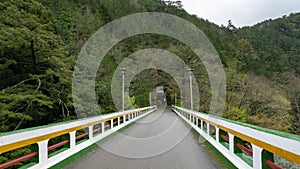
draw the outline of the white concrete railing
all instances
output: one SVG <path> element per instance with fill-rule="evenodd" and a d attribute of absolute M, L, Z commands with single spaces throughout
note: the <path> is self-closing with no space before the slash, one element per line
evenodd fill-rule
<path fill-rule="evenodd" d="M 36 164 L 32 166 L 32 164 L 27 168 L 34 169 L 48 168 L 56 164 L 73 155 L 97 142 L 107 136 L 113 133 L 138 119 L 143 117 L 156 110 L 156 106 L 149 107 L 132 110 L 126 110 L 128 111 L 114 113 L 87 118 L 74 121 L 51 125 L 43 126 L 36 128 L 27 129 L 20 131 L 5 133 L 0 135 L 0 154 L 20 148 L 30 145 L 37 144 L 37 152 L 31 153 L 33 157 L 34 156 L 38 156 Z M 69 134 L 69 139 L 64 142 L 69 144 L 69 148 L 53 156 L 49 156 L 48 152 L 50 147 L 48 145 L 48 141 L 52 138 L 54 138 L 65 134 Z M 77 138 L 76 131 L 85 128 L 89 131 L 85 134 L 81 135 L 89 138 L 79 144 L 75 142 Z M 11 162 L 0 164 L 0 168 L 5 168 L 14 164 L 16 161 L 28 158 L 26 155 L 16 160 L 12 160 Z M 96 124 L 101 126 L 98 130 L 93 128 Z M 101 134 L 95 134 L 95 130 L 101 132 Z M 63 142 L 58 144 L 64 144 Z"/>
<path fill-rule="evenodd" d="M 173 111 L 193 128 L 232 163 L 238 168 L 243 169 L 259 169 L 282 168 L 274 163 L 274 154 L 275 154 L 296 164 L 300 164 L 300 136 L 280 132 L 255 126 L 247 124 L 236 122 L 202 113 L 197 112 L 179 107 L 173 106 Z M 251 143 L 246 147 L 245 143 Z"/>

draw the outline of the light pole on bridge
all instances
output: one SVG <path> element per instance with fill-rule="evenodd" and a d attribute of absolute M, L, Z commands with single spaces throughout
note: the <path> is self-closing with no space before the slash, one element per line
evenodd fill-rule
<path fill-rule="evenodd" d="M 188 69 L 189 74 L 190 86 L 190 109 L 193 110 L 193 94 L 192 85 L 192 81 L 193 69 Z"/>
<path fill-rule="evenodd" d="M 124 103 L 125 89 L 125 83 L 124 85 L 125 81 L 125 73 L 127 69 L 125 68 L 121 68 L 122 78 L 122 112 L 124 112 Z"/>
<path fill-rule="evenodd" d="M 152 94 L 153 93 L 149 92 L 149 101 L 151 107 L 152 105 Z"/>
<path fill-rule="evenodd" d="M 174 96 L 174 105 L 177 106 L 177 93 L 175 91 Z"/>

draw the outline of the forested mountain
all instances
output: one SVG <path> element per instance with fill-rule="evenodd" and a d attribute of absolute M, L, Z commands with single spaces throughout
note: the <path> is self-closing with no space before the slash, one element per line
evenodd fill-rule
<path fill-rule="evenodd" d="M 220 56 L 225 68 L 227 77 L 227 102 L 224 117 L 261 126 L 294 133 L 300 134 L 300 13 L 293 14 L 274 20 L 265 21 L 254 26 L 237 29 L 231 23 L 227 26 L 220 27 L 196 16 L 190 15 L 182 9 L 181 1 L 174 2 L 158 0 L 38 0 L 0 0 L 0 7 L 0 82 L 0 118 L 1 122 L 0 132 L 8 131 L 73 119 L 76 115 L 72 104 L 71 87 L 71 79 L 76 58 L 81 48 L 91 35 L 103 25 L 120 17 L 139 12 L 147 12 L 151 11 L 169 13 L 183 18 L 191 22 L 201 29 L 208 37 L 215 47 Z M 195 70 L 194 74 L 199 80 L 200 96 L 208 99 L 201 99 L 200 111 L 208 112 L 210 102 L 210 86 L 207 74 L 202 64 L 195 61 L 196 56 L 190 49 L 180 42 L 172 38 L 159 35 L 146 34 L 127 38 L 111 49 L 100 66 L 97 76 L 96 88 L 98 101 L 102 112 L 109 112 L 116 111 L 111 98 L 110 90 L 112 74 L 123 58 L 138 50 L 149 48 L 161 48 L 175 53 Z M 141 72 L 131 83 L 129 94 L 135 105 L 139 107 L 148 105 L 148 93 L 158 85 L 164 85 L 168 94 L 170 104 L 174 102 L 174 91 L 179 92 L 178 87 L 170 75 L 158 70 L 151 69 Z"/>
<path fill-rule="evenodd" d="M 300 76 L 300 62 L 299 58 L 300 52 L 300 40 L 299 42 L 300 34 L 300 14 L 295 14 L 293 13 L 288 16 L 284 16 L 281 18 L 274 20 L 269 20 L 258 24 L 252 27 L 244 27 L 238 31 L 240 37 L 247 38 L 251 44 L 257 55 L 257 59 L 259 64 L 255 65 L 249 65 L 249 70 L 251 66 L 255 72 L 269 77 L 277 73 L 288 72 L 293 72 Z M 258 66 L 263 65 L 265 66 Z"/>

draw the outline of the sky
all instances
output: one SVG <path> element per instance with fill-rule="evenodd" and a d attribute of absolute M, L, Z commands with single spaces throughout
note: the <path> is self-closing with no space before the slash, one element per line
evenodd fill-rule
<path fill-rule="evenodd" d="M 188 13 L 197 15 L 200 18 L 207 19 L 211 22 L 221 25 L 222 24 L 226 26 L 228 25 L 228 20 L 232 20 L 233 25 L 237 27 L 250 26 L 268 19 L 275 19 L 280 17 L 284 15 L 288 15 L 293 12 L 300 12 L 300 0 L 181 0 L 184 8 Z"/>

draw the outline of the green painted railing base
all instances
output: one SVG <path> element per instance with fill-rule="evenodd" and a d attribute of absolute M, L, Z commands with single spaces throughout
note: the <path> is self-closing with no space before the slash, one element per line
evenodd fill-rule
<path fill-rule="evenodd" d="M 249 165 L 252 167 L 253 167 L 253 162 L 252 158 L 248 156 L 243 154 L 244 153 L 237 153 L 235 154 L 239 157 Z"/>
<path fill-rule="evenodd" d="M 215 140 L 216 140 L 216 136 L 214 135 L 209 135 Z"/>
<path fill-rule="evenodd" d="M 61 169 L 65 167 L 74 161 L 82 157 L 93 150 L 99 147 L 99 144 L 101 144 L 118 134 L 119 131 L 120 132 L 121 132 L 129 127 L 134 124 L 136 123 L 134 121 L 126 126 L 118 130 L 118 131 L 111 134 L 102 139 L 96 143 L 93 144 L 86 148 L 71 156 L 62 161 L 51 167 L 49 168 L 52 169 Z"/>
<path fill-rule="evenodd" d="M 52 157 L 64 151 L 68 150 L 68 148 L 63 148 L 61 149 L 56 151 L 48 155 L 48 158 Z"/>
<path fill-rule="evenodd" d="M 221 141 L 220 143 L 225 147 L 228 149 L 229 149 L 229 144 L 226 142 Z"/>
<path fill-rule="evenodd" d="M 38 163 L 31 163 L 27 164 L 17 169 L 26 169 L 33 166 L 37 164 Z"/>
<path fill-rule="evenodd" d="M 78 145 L 88 140 L 88 138 L 85 138 L 81 140 L 77 142 L 76 141 L 76 145 Z"/>

